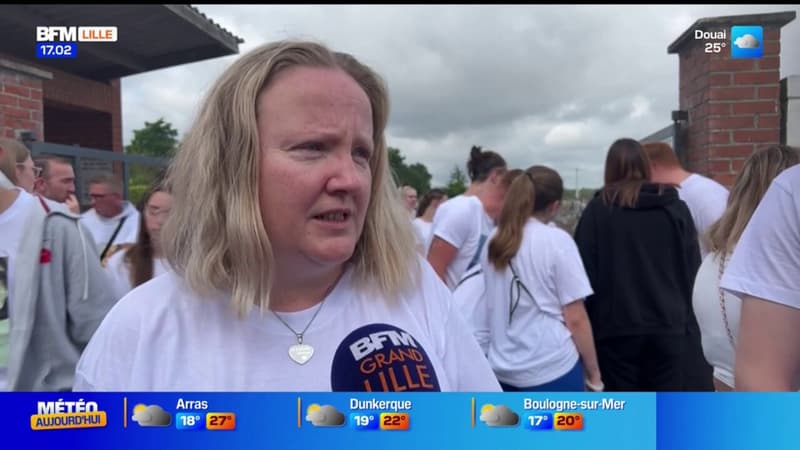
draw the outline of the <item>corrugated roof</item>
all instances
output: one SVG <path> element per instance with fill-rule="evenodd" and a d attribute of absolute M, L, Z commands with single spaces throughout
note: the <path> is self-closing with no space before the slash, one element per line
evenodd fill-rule
<path fill-rule="evenodd" d="M 90 79 L 102 81 L 238 53 L 242 39 L 219 25 L 195 8 L 188 5 L 2 5 L 0 9 L 0 52 L 36 65 L 56 69 Z M 36 26 L 116 26 L 118 30 L 118 42 L 77 42 L 77 57 L 73 59 L 37 59 Z"/>

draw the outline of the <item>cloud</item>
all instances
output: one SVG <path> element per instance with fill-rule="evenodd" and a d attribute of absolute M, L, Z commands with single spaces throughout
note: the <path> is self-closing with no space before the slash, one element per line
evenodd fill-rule
<path fill-rule="evenodd" d="M 469 6 L 423 5 L 317 6 L 303 5 L 197 5 L 201 12 L 246 40 L 240 48 L 240 55 L 263 43 L 286 38 L 313 38 L 338 50 L 350 52 L 375 69 L 388 83 L 391 109 L 386 143 L 401 150 L 408 163 L 421 162 L 429 168 L 435 185 L 445 184 L 454 166 L 464 169 L 470 146 L 476 143 L 500 152 L 513 167 L 547 163 L 560 172 L 568 188 L 573 187 L 575 169 L 579 170 L 582 187 L 600 187 L 606 150 L 615 139 L 624 136 L 641 138 L 671 124 L 670 112 L 679 108 L 679 57 L 665 50 L 678 36 L 700 18 L 792 10 L 784 5 L 637 5 L 633 6 L 541 5 L 477 5 Z M 238 56 L 229 56 L 123 78 L 122 84 L 124 141 L 128 144 L 134 130 L 163 116 L 184 135 L 205 91 Z M 781 77 L 800 73 L 800 21 L 793 21 L 781 29 Z"/>
<path fill-rule="evenodd" d="M 325 405 L 321 406 L 315 405 L 311 405 L 308 409 L 306 417 L 306 421 L 310 421 L 314 426 L 323 427 L 332 427 L 344 425 L 345 421 L 344 414 L 339 411 L 334 407 L 330 405 Z"/>
<path fill-rule="evenodd" d="M 489 426 L 495 427 L 498 426 L 516 426 L 519 422 L 519 415 L 503 405 L 491 406 L 493 405 L 485 405 L 482 409 L 480 420 L 484 422 Z"/>
<path fill-rule="evenodd" d="M 751 34 L 746 34 L 739 37 L 734 41 L 734 45 L 740 48 L 745 49 L 754 48 L 758 48 L 760 44 L 759 40 Z"/>
<path fill-rule="evenodd" d="M 159 405 L 151 405 L 141 408 L 137 406 L 131 419 L 143 427 L 154 427 L 169 426 L 171 423 L 171 415 L 165 411 Z"/>
<path fill-rule="evenodd" d="M 565 123 L 555 125 L 544 137 L 544 143 L 549 146 L 556 147 L 563 147 L 583 143 L 589 128 L 583 123 Z"/>

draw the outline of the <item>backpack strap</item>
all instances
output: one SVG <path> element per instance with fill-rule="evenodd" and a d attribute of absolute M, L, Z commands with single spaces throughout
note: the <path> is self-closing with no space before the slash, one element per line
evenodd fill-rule
<path fill-rule="evenodd" d="M 482 247 L 489 236 L 481 234 L 479 239 L 478 246 L 474 255 L 472 259 L 468 265 L 466 269 L 467 271 L 477 264 L 479 261 Z"/>
<path fill-rule="evenodd" d="M 120 220 L 117 226 L 108 242 L 105 247 L 100 256 L 101 261 L 105 259 L 106 254 L 109 250 L 127 218 L 127 216 L 123 216 Z"/>

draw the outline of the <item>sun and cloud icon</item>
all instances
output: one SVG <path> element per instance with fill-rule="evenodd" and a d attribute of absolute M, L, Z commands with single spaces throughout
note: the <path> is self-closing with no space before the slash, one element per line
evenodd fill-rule
<path fill-rule="evenodd" d="M 160 427 L 169 426 L 171 423 L 171 415 L 161 407 L 155 404 L 151 405 L 137 404 L 133 409 L 133 415 L 132 420 L 136 422 L 143 427 Z"/>
<path fill-rule="evenodd" d="M 321 427 L 335 427 L 344 425 L 345 421 L 345 415 L 329 404 L 321 406 L 315 403 L 308 406 L 305 420 L 311 422 L 314 426 Z"/>
<path fill-rule="evenodd" d="M 519 422 L 519 415 L 504 405 L 500 405 L 484 404 L 481 408 L 480 420 L 486 423 L 487 426 L 494 427 L 501 427 L 516 426 Z"/>

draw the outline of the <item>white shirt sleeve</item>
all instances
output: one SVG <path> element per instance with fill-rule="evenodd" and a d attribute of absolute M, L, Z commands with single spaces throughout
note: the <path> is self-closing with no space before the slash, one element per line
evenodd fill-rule
<path fill-rule="evenodd" d="M 446 202 L 439 207 L 435 215 L 432 230 L 433 236 L 437 236 L 456 248 L 460 248 L 472 235 L 476 234 L 475 228 L 478 216 L 472 208 L 466 207 L 471 204 L 463 200 L 463 202 L 455 203 L 448 205 Z"/>
<path fill-rule="evenodd" d="M 576 244 L 568 234 L 564 233 L 563 239 L 559 239 L 558 249 L 555 253 L 553 274 L 559 302 L 562 305 L 566 305 L 580 299 L 584 299 L 593 294 L 593 291 Z"/>
<path fill-rule="evenodd" d="M 785 171 L 774 180 L 754 213 L 736 247 L 720 284 L 722 288 L 739 296 L 749 295 L 800 309 L 800 191 L 800 166 Z"/>

